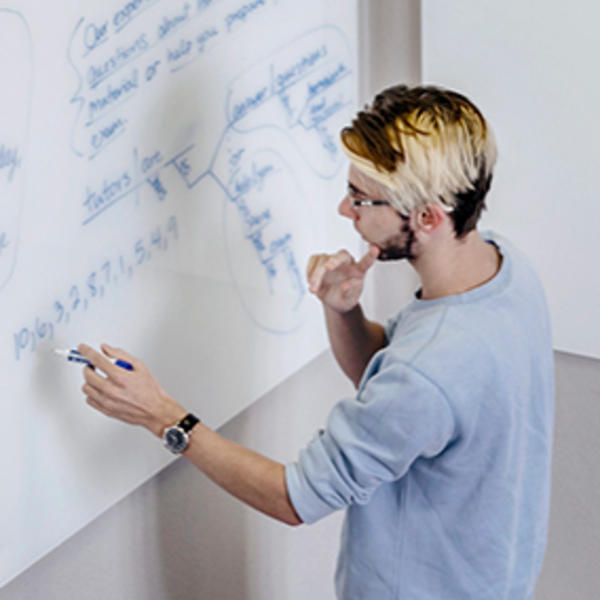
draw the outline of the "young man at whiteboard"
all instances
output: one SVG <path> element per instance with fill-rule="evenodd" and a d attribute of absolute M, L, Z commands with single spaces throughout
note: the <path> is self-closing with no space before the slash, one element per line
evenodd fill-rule
<path fill-rule="evenodd" d="M 497 152 L 491 130 L 479 110 L 464 96 L 438 88 L 396 86 L 380 93 L 340 136 L 350 162 L 347 193 L 339 207 L 340 214 L 352 220 L 357 231 L 369 245 L 369 251 L 357 262 L 347 251 L 311 257 L 308 267 L 309 288 L 323 303 L 330 340 L 336 360 L 358 389 L 355 397 L 340 401 L 331 412 L 326 426 L 299 455 L 298 462 L 285 466 L 228 441 L 200 423 L 162 389 L 141 361 L 121 350 L 103 345 L 104 354 L 132 362 L 134 371 L 123 370 L 87 346 L 78 348 L 107 378 L 86 367 L 83 390 L 90 405 L 109 416 L 146 427 L 176 452 L 181 452 L 220 486 L 256 509 L 289 524 L 312 523 L 338 509 L 347 509 L 336 576 L 338 598 L 355 599 L 531 600 L 546 544 L 553 420 L 553 365 L 549 323 L 543 289 L 527 261 L 509 242 L 494 234 L 480 234 L 476 227 L 491 181 Z M 385 327 L 365 319 L 359 304 L 365 274 L 376 260 L 408 259 L 422 281 L 413 301 Z"/>

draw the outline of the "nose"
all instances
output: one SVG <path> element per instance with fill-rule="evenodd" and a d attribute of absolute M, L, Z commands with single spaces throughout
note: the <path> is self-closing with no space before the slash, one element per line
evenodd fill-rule
<path fill-rule="evenodd" d="M 338 207 L 338 212 L 339 214 L 352 220 L 356 220 L 358 216 L 356 212 L 352 206 L 349 196 L 346 194 L 340 203 Z"/>

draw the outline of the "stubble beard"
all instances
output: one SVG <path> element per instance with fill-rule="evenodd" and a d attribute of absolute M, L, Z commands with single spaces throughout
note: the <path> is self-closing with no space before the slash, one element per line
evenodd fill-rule
<path fill-rule="evenodd" d="M 415 240 L 415 233 L 408 222 L 403 224 L 399 232 L 387 240 L 384 245 L 380 246 L 380 253 L 377 260 L 383 261 L 407 259 L 415 259 L 416 257 L 413 251 Z"/>

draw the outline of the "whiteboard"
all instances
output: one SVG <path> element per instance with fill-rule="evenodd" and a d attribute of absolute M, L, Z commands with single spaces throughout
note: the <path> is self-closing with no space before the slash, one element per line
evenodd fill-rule
<path fill-rule="evenodd" d="M 496 229 L 512 239 L 529 257 L 541 277 L 547 293 L 552 322 L 555 347 L 559 350 L 600 358 L 599 265 L 597 244 L 600 213 L 597 187 L 600 90 L 597 65 L 600 48 L 597 24 L 600 20 L 600 6 L 593 2 L 568 3 L 556 0 L 519 1 L 463 0 L 456 2 L 424 0 L 422 4 L 423 81 L 461 90 L 478 105 L 493 127 L 499 145 L 499 158 L 492 185 L 484 226 Z"/>
<path fill-rule="evenodd" d="M 1 586 L 172 461 L 171 455 L 147 432 L 106 418 L 83 403 L 81 369 L 55 358 L 51 349 L 106 342 L 126 349 L 146 362 L 166 390 L 215 429 L 320 353 L 326 346 L 320 303 L 306 292 L 304 272 L 308 257 L 314 251 L 358 250 L 359 239 L 335 210 L 345 186 L 346 164 L 338 142 L 339 130 L 354 116 L 357 95 L 356 2 L 323 2 L 315 0 L 107 0 L 91 2 L 15 0 L 0 8 L 0 291 L 3 424 L 0 575 Z"/>

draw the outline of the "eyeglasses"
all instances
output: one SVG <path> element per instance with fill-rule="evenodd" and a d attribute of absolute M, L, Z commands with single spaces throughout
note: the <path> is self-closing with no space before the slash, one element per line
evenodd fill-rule
<path fill-rule="evenodd" d="M 351 201 L 352 207 L 371 206 L 389 206 L 391 203 L 385 200 L 373 199 L 363 192 L 359 190 L 354 186 L 348 182 L 347 190 L 347 194 Z"/>

